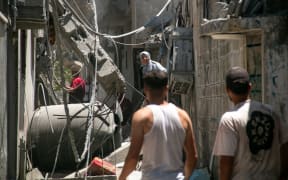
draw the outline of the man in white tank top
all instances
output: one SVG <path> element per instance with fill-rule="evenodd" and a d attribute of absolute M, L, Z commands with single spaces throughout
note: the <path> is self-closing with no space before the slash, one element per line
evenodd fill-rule
<path fill-rule="evenodd" d="M 143 152 L 142 173 L 142 180 L 188 180 L 191 175 L 193 170 L 196 166 L 197 156 L 191 120 L 189 116 L 185 111 L 166 101 L 166 99 L 168 92 L 168 80 L 167 73 L 162 71 L 151 71 L 144 76 L 144 91 L 149 105 L 146 106 L 135 112 L 132 119 L 131 140 L 131 144 L 123 169 L 119 178 L 120 180 L 124 180 L 135 168 L 138 161 L 139 155 L 142 147 Z M 185 161 L 183 161 L 183 156 L 185 156 Z"/>

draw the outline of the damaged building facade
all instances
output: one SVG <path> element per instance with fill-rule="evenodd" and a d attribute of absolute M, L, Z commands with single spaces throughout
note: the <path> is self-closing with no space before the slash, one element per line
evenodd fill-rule
<path fill-rule="evenodd" d="M 1 1 L 1 26 L 1 77 L 3 84 L 2 88 L 1 101 L 1 149 L 0 179 L 40 179 L 46 177 L 53 177 L 53 173 L 57 174 L 60 169 L 68 171 L 62 177 L 74 171 L 83 167 L 87 159 L 91 160 L 94 156 L 103 156 L 109 154 L 121 145 L 121 135 L 120 124 L 123 119 L 118 100 L 122 97 L 125 90 L 125 79 L 109 55 L 100 45 L 96 17 L 96 5 L 91 2 L 74 1 L 69 3 L 65 1 L 46 1 L 20 0 L 18 1 Z M 68 93 L 62 89 L 69 83 L 70 69 L 73 64 L 83 64 L 80 75 L 87 79 L 86 91 L 87 100 L 79 104 L 68 104 Z M 79 8 L 85 9 L 85 15 L 79 16 Z"/>
<path fill-rule="evenodd" d="M 40 166 L 44 173 L 49 171 L 48 177 L 53 168 L 57 151 L 58 138 L 60 139 L 62 127 L 66 125 L 65 119 L 79 119 L 70 126 L 74 130 L 86 123 L 90 97 L 96 94 L 98 103 L 103 104 L 101 112 L 109 111 L 109 120 L 104 123 L 109 136 L 119 132 L 119 124 L 115 124 L 115 116 L 122 121 L 129 121 L 133 112 L 139 108 L 144 97 L 141 88 L 139 51 L 147 50 L 151 52 L 152 58 L 168 68 L 170 91 L 169 100 L 183 108 L 189 113 L 193 122 L 199 156 L 198 168 L 208 167 L 212 160 L 211 155 L 216 132 L 221 115 L 232 106 L 225 92 L 224 76 L 228 68 L 235 65 L 246 67 L 253 82 L 252 98 L 272 105 L 287 124 L 288 113 L 287 100 L 288 94 L 288 35 L 288 3 L 278 0 L 255 1 L 251 0 L 238 1 L 234 0 L 144 0 L 101 0 L 89 1 L 77 0 L 72 1 L 62 0 L 42 1 L 22 0 L 0 2 L 0 12 L 1 80 L 6 86 L 1 86 L 0 125 L 1 129 L 0 138 L 0 179 L 24 179 L 32 176 L 32 170 Z M 67 94 L 56 89 L 54 76 L 58 76 L 59 84 L 66 77 L 65 73 L 76 61 L 84 64 L 81 74 L 89 83 L 86 104 L 79 107 L 67 104 Z M 71 144 L 71 140 L 67 133 L 64 151 L 69 153 L 59 159 L 58 165 L 64 167 L 71 163 L 75 172 L 76 154 L 85 151 L 85 131 L 74 131 L 74 137 L 80 137 L 77 153 Z M 39 162 L 49 146 L 46 142 L 54 144 L 50 156 L 43 158 L 43 165 Z M 121 108 L 126 108 L 127 115 L 119 109 L 118 99 L 126 99 L 129 103 Z M 121 138 L 118 138 L 116 147 L 120 146 Z M 108 147 L 107 153 L 116 148 Z M 65 67 L 62 70 L 55 67 Z M 214 173 L 217 167 L 213 165 Z M 67 108 L 70 110 L 67 117 Z"/>

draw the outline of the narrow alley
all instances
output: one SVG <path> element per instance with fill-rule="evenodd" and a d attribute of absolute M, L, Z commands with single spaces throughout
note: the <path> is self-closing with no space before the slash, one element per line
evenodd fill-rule
<path fill-rule="evenodd" d="M 178 111 L 181 128 L 185 130 L 185 139 L 177 133 L 177 138 L 185 140 L 181 145 L 181 162 L 176 163 L 177 158 L 168 154 L 176 149 L 176 145 L 169 145 L 170 149 L 159 152 L 164 146 L 150 154 L 158 154 L 159 158 L 165 155 L 175 161 L 175 166 L 181 164 L 183 180 L 197 180 L 220 179 L 221 159 L 224 155 L 215 155 L 217 143 L 225 143 L 218 139 L 224 136 L 222 124 L 224 113 L 238 107 L 229 91 L 227 76 L 228 69 L 236 66 L 245 69 L 249 76 L 249 99 L 268 105 L 273 124 L 257 126 L 253 132 L 246 128 L 245 135 L 249 137 L 258 133 L 266 137 L 269 128 L 274 128 L 271 138 L 272 145 L 261 146 L 257 157 L 251 156 L 261 162 L 260 154 L 272 149 L 278 152 L 273 169 L 277 175 L 271 177 L 288 177 L 288 173 L 282 173 L 288 165 L 288 157 L 282 155 L 288 152 L 288 137 L 285 133 L 288 125 L 288 1 L 273 0 L 101 0 L 0 0 L 0 77 L 2 84 L 0 90 L 0 180 L 79 180 L 83 179 L 96 180 L 115 180 L 121 178 L 128 171 L 127 180 L 149 179 L 146 173 L 147 160 L 143 151 L 147 130 L 153 126 L 153 117 L 149 126 L 139 125 L 135 119 L 147 119 L 143 110 L 155 100 L 151 89 L 164 88 L 167 84 L 168 89 L 155 99 L 164 97 L 159 105 L 173 103 Z M 157 71 L 155 83 L 149 81 L 149 71 Z M 242 169 L 237 166 L 230 177 L 236 179 L 235 174 Z M 238 143 L 233 153 L 243 150 Z M 231 145 L 241 138 L 236 129 L 235 141 Z M 135 166 L 130 172 L 129 157 Z M 253 139 L 259 143 L 269 140 Z M 166 179 L 160 171 L 159 179 Z M 163 72 L 168 82 L 161 79 Z M 188 116 L 188 123 L 181 118 Z M 253 166 L 246 166 L 254 172 Z M 191 166 L 187 176 L 187 166 Z M 268 121 L 263 114 L 261 118 Z M 265 178 L 269 178 L 270 170 Z M 247 154 L 243 159 L 249 159 Z M 238 126 L 232 123 L 233 128 Z"/>

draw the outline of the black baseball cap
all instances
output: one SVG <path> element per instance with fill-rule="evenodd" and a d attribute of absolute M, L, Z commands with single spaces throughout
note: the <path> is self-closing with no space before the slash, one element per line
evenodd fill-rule
<path fill-rule="evenodd" d="M 234 93 L 239 94 L 244 94 L 248 92 L 248 89 L 250 81 L 248 72 L 243 68 L 238 66 L 234 66 L 236 67 L 233 67 L 227 72 L 226 77 L 226 87 L 232 90 Z"/>

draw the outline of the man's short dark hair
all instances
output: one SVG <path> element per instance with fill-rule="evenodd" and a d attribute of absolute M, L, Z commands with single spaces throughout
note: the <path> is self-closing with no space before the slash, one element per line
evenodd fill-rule
<path fill-rule="evenodd" d="M 232 91 L 234 93 L 239 95 L 243 95 L 248 93 L 249 89 L 250 79 L 249 81 L 249 76 L 248 72 L 244 69 L 240 67 L 236 66 L 231 68 L 226 75 L 226 87 Z"/>
<path fill-rule="evenodd" d="M 160 89 L 164 87 L 168 84 L 168 77 L 167 72 L 159 71 L 150 71 L 146 73 L 145 74 L 143 78 L 144 84 L 145 85 L 153 89 Z"/>

